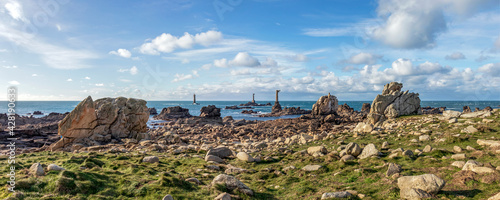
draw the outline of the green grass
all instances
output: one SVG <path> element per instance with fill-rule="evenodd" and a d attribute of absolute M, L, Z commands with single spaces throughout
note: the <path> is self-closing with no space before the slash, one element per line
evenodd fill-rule
<path fill-rule="evenodd" d="M 191 157 L 195 155 L 204 156 L 204 152 L 188 152 L 188 156 L 149 152 L 160 158 L 160 163 L 151 164 L 141 162 L 144 155 L 136 152 L 126 153 L 87 153 L 43 152 L 18 155 L 17 161 L 17 181 L 16 190 L 24 193 L 24 199 L 158 199 L 170 193 L 175 199 L 213 199 L 222 192 L 228 192 L 245 199 L 319 199 L 323 193 L 347 190 L 354 190 L 367 196 L 363 199 L 400 199 L 396 178 L 386 177 L 387 163 L 396 163 L 402 166 L 401 175 L 405 176 L 432 173 L 444 179 L 447 183 L 446 187 L 437 194 L 437 198 L 459 199 L 462 195 L 469 199 L 486 199 L 500 191 L 500 178 L 488 184 L 482 181 L 483 175 L 476 180 L 470 180 L 461 186 L 453 181 L 460 169 L 451 166 L 454 146 L 461 146 L 468 158 L 496 166 L 500 166 L 500 156 L 476 144 L 477 139 L 500 139 L 500 121 L 493 115 L 495 122 L 484 125 L 473 125 L 481 131 L 474 134 L 464 134 L 459 131 L 470 125 L 461 123 L 449 124 L 445 121 L 433 120 L 416 128 L 416 124 L 400 127 L 393 131 L 385 131 L 380 135 L 367 134 L 361 137 L 352 137 L 351 133 L 342 135 L 344 143 L 355 142 L 362 146 L 372 143 L 379 149 L 384 141 L 389 142 L 390 149 L 402 148 L 406 150 L 424 149 L 425 145 L 430 145 L 436 150 L 410 158 L 401 155 L 391 159 L 386 157 L 391 153 L 387 150 L 380 150 L 384 155 L 379 158 L 371 158 L 344 163 L 333 157 L 325 156 L 317 158 L 297 153 L 291 154 L 283 154 L 277 151 L 263 151 L 259 153 L 263 157 L 270 156 L 278 159 L 257 163 L 248 163 L 237 160 L 226 160 L 231 165 L 250 170 L 250 172 L 234 175 L 254 191 L 254 196 L 250 197 L 237 191 L 230 191 L 223 185 L 208 187 L 213 178 L 224 171 L 215 172 L 204 168 L 207 164 L 204 160 Z M 27 170 L 34 162 L 41 162 L 44 166 L 54 163 L 65 168 L 63 172 L 49 172 L 45 176 L 35 177 L 27 174 Z M 293 145 L 288 147 L 296 152 L 312 146 L 324 145 L 330 152 L 338 148 L 339 138 L 310 142 L 305 145 Z M 410 143 L 411 138 L 418 140 L 418 136 L 408 134 L 424 127 L 432 131 L 431 140 L 417 143 Z M 324 167 L 314 172 L 305 172 L 300 169 L 308 164 L 318 164 Z M 419 123 L 425 116 L 405 116 L 396 120 L 405 120 Z M 0 157 L 1 166 L 0 173 L 5 174 L 9 171 L 6 157 Z M 183 180 L 194 177 L 201 181 L 203 185 L 197 185 Z M 5 187 L 0 192 L 0 198 L 5 198 L 11 195 Z M 478 153 L 465 150 L 467 145 L 482 151 Z M 282 169 L 292 165 L 297 167 L 285 173 Z M 4 175 L 0 179 L 4 184 L 9 178 Z M 445 142 L 436 143 L 436 139 L 445 139 Z M 471 119 L 476 122 L 480 119 Z"/>

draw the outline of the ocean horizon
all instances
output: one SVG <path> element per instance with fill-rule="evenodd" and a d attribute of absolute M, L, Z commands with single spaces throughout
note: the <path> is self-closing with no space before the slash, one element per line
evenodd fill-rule
<path fill-rule="evenodd" d="M 297 115 L 293 115 L 277 117 L 269 117 L 263 118 L 256 115 L 241 114 L 241 110 L 249 110 L 247 109 L 241 109 L 235 110 L 229 109 L 225 109 L 226 106 L 233 106 L 249 102 L 247 101 L 197 101 L 198 105 L 193 105 L 191 101 L 147 101 L 148 108 L 155 107 L 159 114 L 163 108 L 175 106 L 180 106 L 189 109 L 190 114 L 197 117 L 200 113 L 200 109 L 204 106 L 213 105 L 221 109 L 221 117 L 231 116 L 235 119 L 258 120 L 271 120 L 281 118 L 294 118 L 299 116 Z M 16 113 L 23 116 L 27 116 L 35 111 L 41 111 L 44 115 L 37 115 L 34 117 L 41 117 L 53 112 L 60 113 L 71 112 L 80 101 L 16 101 Z M 468 106 L 473 110 L 476 108 L 483 109 L 488 106 L 494 108 L 500 108 L 500 101 L 421 101 L 421 107 L 444 107 L 448 110 L 462 111 L 463 106 Z M 312 109 L 312 105 L 317 101 L 280 101 L 280 104 L 284 107 L 299 107 L 302 109 Z M 339 104 L 346 104 L 358 111 L 361 109 L 363 103 L 372 103 L 372 101 L 339 101 Z M 271 112 L 271 106 L 258 106 L 251 109 L 261 114 L 265 114 Z M 0 113 L 7 113 L 8 105 L 7 107 L 8 101 L 0 101 L 0 105 L 5 105 L 0 108 Z M 256 103 L 264 104 L 269 103 L 274 104 L 274 101 L 256 101 Z"/>

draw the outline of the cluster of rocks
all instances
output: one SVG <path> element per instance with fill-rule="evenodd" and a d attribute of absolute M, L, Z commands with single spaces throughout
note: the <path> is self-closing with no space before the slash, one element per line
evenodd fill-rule
<path fill-rule="evenodd" d="M 189 112 L 189 109 L 183 108 L 179 106 L 175 106 L 173 107 L 163 108 L 161 112 L 157 115 L 153 117 L 154 119 L 161 120 L 168 120 L 182 118 L 187 118 L 192 117 Z"/>
<path fill-rule="evenodd" d="M 381 123 L 387 119 L 392 119 L 404 115 L 408 115 L 421 114 L 422 112 L 420 104 L 419 93 L 409 93 L 408 91 L 404 92 L 401 91 L 403 84 L 395 82 L 390 83 L 385 85 L 381 95 L 377 95 L 377 96 L 373 101 L 371 105 L 371 109 L 368 115 L 368 122 L 375 125 Z"/>
<path fill-rule="evenodd" d="M 239 106 L 249 107 L 254 106 L 272 106 L 272 104 L 270 103 L 263 104 L 259 104 L 255 102 L 248 102 L 244 104 L 240 104 Z"/>
<path fill-rule="evenodd" d="M 311 110 L 306 110 L 302 109 L 299 107 L 289 107 L 281 108 L 281 105 L 277 104 L 279 107 L 279 109 L 278 109 L 273 106 L 273 111 L 270 113 L 259 115 L 259 117 L 276 117 L 288 115 L 299 115 L 310 114 L 311 112 Z M 276 104 L 275 105 L 276 107 Z"/>
<path fill-rule="evenodd" d="M 252 107 L 250 106 L 241 106 L 239 107 L 235 105 L 236 106 L 226 106 L 225 109 L 227 110 L 231 110 L 246 109 L 252 109 Z"/>
<path fill-rule="evenodd" d="M 429 114 L 442 114 L 446 109 L 446 107 L 436 107 L 438 108 L 428 106 L 427 107 L 423 107 L 421 108 L 422 110 L 422 114 L 426 115 Z"/>
<path fill-rule="evenodd" d="M 258 114 L 259 112 L 251 110 L 244 110 L 240 112 L 243 114 Z"/>

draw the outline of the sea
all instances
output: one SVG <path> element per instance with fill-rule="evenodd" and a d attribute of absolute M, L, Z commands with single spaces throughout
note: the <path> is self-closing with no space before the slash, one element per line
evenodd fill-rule
<path fill-rule="evenodd" d="M 193 105 L 191 101 L 148 101 L 146 106 L 156 108 L 159 114 L 163 108 L 175 106 L 180 106 L 189 109 L 191 115 L 196 116 L 200 115 L 200 110 L 203 106 L 214 105 L 219 108 L 221 108 L 221 113 L 222 117 L 231 116 L 236 120 L 242 119 L 251 120 L 272 120 L 280 118 L 292 118 L 299 117 L 296 115 L 278 117 L 267 117 L 263 118 L 256 115 L 241 114 L 241 110 L 235 110 L 225 109 L 226 106 L 232 106 L 247 103 L 247 101 L 198 101 L 199 105 Z M 44 115 L 36 115 L 33 117 L 42 117 L 52 112 L 63 113 L 72 111 L 80 101 L 17 101 L 15 107 L 16 114 L 28 116 L 35 111 L 41 111 Z M 482 109 L 488 106 L 492 107 L 493 109 L 500 108 L 500 101 L 421 101 L 421 107 L 444 107 L 448 110 L 462 111 L 463 106 L 468 106 L 473 110 L 477 107 Z M 315 101 L 280 101 L 281 107 L 299 107 L 302 109 L 311 109 Z M 370 101 L 340 101 L 339 104 L 346 104 L 355 109 L 356 110 L 360 110 L 363 103 L 373 103 Z M 261 106 L 251 109 L 261 114 L 271 113 L 271 106 Z M 8 113 L 8 101 L 0 101 L 0 113 Z M 256 101 L 256 103 L 263 104 L 269 103 L 274 104 L 272 101 Z"/>

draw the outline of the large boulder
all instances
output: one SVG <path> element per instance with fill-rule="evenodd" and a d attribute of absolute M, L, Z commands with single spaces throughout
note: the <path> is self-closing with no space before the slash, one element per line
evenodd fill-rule
<path fill-rule="evenodd" d="M 359 159 L 363 159 L 368 158 L 374 156 L 379 156 L 380 153 L 374 144 L 369 144 L 363 148 L 362 152 L 361 153 L 358 157 Z"/>
<path fill-rule="evenodd" d="M 445 185 L 445 181 L 433 174 L 423 174 L 425 175 L 413 176 L 404 176 L 397 179 L 397 184 L 400 189 L 400 197 L 406 199 L 412 199 L 429 198 L 433 194 L 438 193 Z"/>
<path fill-rule="evenodd" d="M 181 118 L 186 118 L 191 117 L 190 112 L 189 114 L 189 109 L 183 108 L 179 106 L 175 106 L 173 107 L 163 108 L 161 112 L 156 117 L 155 115 L 154 119 L 163 120 L 165 120 Z"/>
<path fill-rule="evenodd" d="M 221 117 L 220 108 L 218 108 L 214 105 L 208 105 L 210 106 L 205 106 L 201 108 L 200 113 L 200 117 L 211 118 L 219 118 Z"/>
<path fill-rule="evenodd" d="M 51 150 L 59 150 L 65 148 L 64 150 L 70 150 L 70 144 L 77 143 L 90 146 L 104 144 L 110 142 L 112 138 L 135 138 L 138 134 L 147 132 L 147 122 L 149 118 L 149 112 L 146 105 L 146 101 L 138 99 L 120 97 L 116 98 L 103 98 L 95 101 L 89 96 L 77 105 L 74 110 L 65 117 L 58 125 L 58 133 L 62 138 L 51 146 Z"/>
<path fill-rule="evenodd" d="M 377 96 L 373 101 L 370 111 L 368 115 L 368 121 L 372 124 L 385 121 L 387 119 L 391 119 L 403 115 L 421 114 L 421 109 L 419 95 L 418 93 L 409 93 L 409 91 L 403 92 L 401 90 L 404 84 L 395 82 L 390 83 L 385 85 L 382 94 Z"/>
<path fill-rule="evenodd" d="M 328 94 L 319 98 L 312 108 L 312 114 L 315 115 L 323 115 L 336 114 L 338 107 L 338 101 L 336 97 L 332 95 Z"/>

